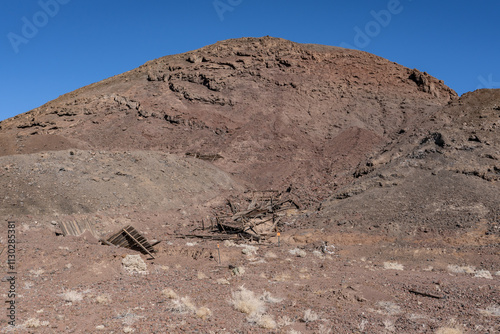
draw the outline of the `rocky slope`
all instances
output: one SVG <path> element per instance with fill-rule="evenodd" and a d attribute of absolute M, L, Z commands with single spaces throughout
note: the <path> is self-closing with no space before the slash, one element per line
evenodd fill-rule
<path fill-rule="evenodd" d="M 74 148 L 114 150 L 156 150 L 170 153 L 207 156 L 216 165 L 246 182 L 250 188 L 277 188 L 294 184 L 310 188 L 342 182 L 348 171 L 397 136 L 399 131 L 419 123 L 451 100 L 457 95 L 439 80 L 417 70 L 412 70 L 368 53 L 327 46 L 299 44 L 276 38 L 264 37 L 228 40 L 194 51 L 153 60 L 136 69 L 67 94 L 27 113 L 1 123 L 2 155 Z"/>

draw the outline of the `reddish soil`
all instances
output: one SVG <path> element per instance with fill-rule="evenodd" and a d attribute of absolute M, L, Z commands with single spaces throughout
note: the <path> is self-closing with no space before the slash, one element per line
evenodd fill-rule
<path fill-rule="evenodd" d="M 498 183 L 500 176 L 500 90 L 481 90 L 458 96 L 440 80 L 368 53 L 327 46 L 300 44 L 273 37 L 227 40 L 187 53 L 153 60 L 136 69 L 77 90 L 26 113 L 0 123 L 0 187 L 5 190 L 0 198 L 0 248 L 7 246 L 7 221 L 16 221 L 17 245 L 17 328 L 9 327 L 6 316 L 0 318 L 0 332 L 45 333 L 484 333 L 499 333 L 500 299 L 500 200 Z M 246 190 L 288 189 L 300 203 L 300 208 L 286 213 L 280 226 L 280 247 L 275 236 L 250 247 L 212 240 L 176 238 L 194 232 L 231 198 L 245 206 Z M 61 236 L 61 224 L 70 222 L 88 222 L 102 238 L 130 223 L 148 239 L 160 240 L 154 260 L 142 255 L 147 273 L 129 273 L 123 261 L 140 252 L 102 245 L 88 232 L 80 236 Z M 248 315 L 231 303 L 242 287 L 256 294 L 255 301 L 247 291 L 244 300 L 249 305 L 263 304 L 261 310 Z M 4 298 L 8 300 L 7 251 L 1 252 Z M 222 263 L 218 263 L 217 243 L 220 247 Z"/>

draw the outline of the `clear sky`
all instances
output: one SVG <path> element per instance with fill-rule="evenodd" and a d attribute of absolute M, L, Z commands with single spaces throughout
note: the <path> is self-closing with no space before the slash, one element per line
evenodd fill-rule
<path fill-rule="evenodd" d="M 68 0 L 3 0 L 0 5 L 0 120 L 28 111 L 77 88 L 135 68 L 150 60 L 167 55 L 189 51 L 228 38 L 272 36 L 304 43 L 314 43 L 355 48 L 378 55 L 405 66 L 425 71 L 442 80 L 460 94 L 480 88 L 500 88 L 500 0 L 475 1 L 455 0 L 326 0 L 318 1 L 280 0 Z"/>

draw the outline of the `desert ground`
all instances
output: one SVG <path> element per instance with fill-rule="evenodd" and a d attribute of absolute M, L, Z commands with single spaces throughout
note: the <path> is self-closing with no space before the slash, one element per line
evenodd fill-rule
<path fill-rule="evenodd" d="M 226 40 L 190 52 L 156 59 L 128 72 L 79 89 L 28 112 L 0 122 L 0 256 L 4 313 L 0 318 L 0 333 L 429 333 L 447 334 L 500 332 L 500 133 L 500 90 L 479 90 L 459 96 L 439 79 L 365 52 L 321 45 L 301 44 L 271 37 Z M 109 241 L 126 226 L 132 226 L 152 247 L 122 235 L 134 248 L 117 246 Z"/>

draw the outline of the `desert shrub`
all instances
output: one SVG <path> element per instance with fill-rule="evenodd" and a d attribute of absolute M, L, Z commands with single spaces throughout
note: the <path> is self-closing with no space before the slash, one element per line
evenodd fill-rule
<path fill-rule="evenodd" d="M 236 291 L 232 291 L 232 298 L 230 301 L 234 308 L 239 311 L 248 315 L 263 314 L 266 310 L 264 301 L 257 297 L 253 291 L 247 290 L 243 285 Z"/>
<path fill-rule="evenodd" d="M 305 311 L 302 320 L 307 323 L 308 322 L 312 322 L 318 320 L 319 318 L 318 314 L 311 310 L 312 309 L 308 309 L 306 310 Z"/>
<path fill-rule="evenodd" d="M 75 302 L 80 301 L 83 299 L 83 295 L 80 293 L 76 291 L 66 291 L 59 295 L 67 302 Z"/>
<path fill-rule="evenodd" d="M 296 249 L 289 250 L 289 253 L 292 255 L 294 255 L 298 257 L 304 257 L 308 254 L 303 250 L 298 248 L 294 248 Z"/>

